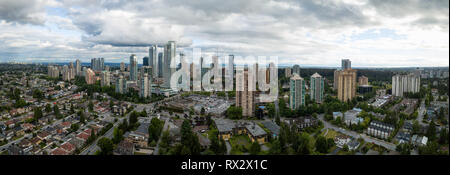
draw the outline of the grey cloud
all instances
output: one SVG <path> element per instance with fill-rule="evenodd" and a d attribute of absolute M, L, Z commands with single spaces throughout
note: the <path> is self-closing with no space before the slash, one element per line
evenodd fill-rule
<path fill-rule="evenodd" d="M 379 15 L 400 18 L 409 16 L 418 15 L 419 19 L 412 22 L 411 25 L 415 25 L 420 26 L 420 25 L 431 26 L 438 26 L 448 30 L 449 16 L 449 0 L 412 0 L 408 1 L 402 0 L 391 0 L 387 1 L 379 0 L 370 0 L 368 4 L 375 8 Z"/>
<path fill-rule="evenodd" d="M 43 13 L 45 12 L 44 9 L 43 5 L 38 1 L 20 0 L 0 0 L 0 20 L 4 20 L 8 22 L 18 23 L 25 24 L 29 23 L 31 24 L 40 25 L 44 23 L 44 18 Z"/>

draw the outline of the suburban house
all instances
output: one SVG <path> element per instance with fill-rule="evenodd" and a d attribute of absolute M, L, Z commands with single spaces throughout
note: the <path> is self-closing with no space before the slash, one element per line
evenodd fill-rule
<path fill-rule="evenodd" d="M 47 140 L 51 137 L 50 133 L 46 132 L 47 131 L 43 131 L 39 133 L 38 132 L 37 137 L 42 140 Z"/>
<path fill-rule="evenodd" d="M 350 137 L 346 135 L 339 135 L 335 137 L 334 140 L 335 143 L 337 147 L 342 148 L 351 141 Z"/>
<path fill-rule="evenodd" d="M 428 141 L 428 137 L 424 136 L 413 135 L 411 141 L 412 144 L 416 146 L 426 146 Z"/>
<path fill-rule="evenodd" d="M 63 149 L 61 148 L 57 148 L 53 149 L 50 153 L 50 155 L 69 155 L 69 153 Z"/>
<path fill-rule="evenodd" d="M 395 139 L 400 143 L 398 144 L 406 143 L 410 143 L 411 134 L 409 132 L 399 131 L 396 136 Z"/>
<path fill-rule="evenodd" d="M 360 141 L 359 143 L 356 139 L 352 139 L 347 145 L 348 145 L 349 150 L 356 150 L 360 145 Z"/>
<path fill-rule="evenodd" d="M 206 137 L 201 134 L 196 134 L 199 140 L 200 146 L 201 144 L 202 149 L 206 149 L 211 145 L 211 141 Z"/>
<path fill-rule="evenodd" d="M 343 114 L 340 112 L 333 112 L 333 119 L 336 120 L 339 116 L 342 120 L 343 118 Z"/>
<path fill-rule="evenodd" d="M 133 155 L 135 150 L 134 145 L 134 144 L 131 140 L 127 139 L 123 139 L 119 144 L 118 143 L 115 150 L 114 148 L 113 154 L 116 155 Z"/>
<path fill-rule="evenodd" d="M 77 147 L 69 142 L 66 142 L 64 143 L 59 147 L 65 150 L 68 154 L 72 154 L 75 150 L 76 148 Z"/>
<path fill-rule="evenodd" d="M 21 127 L 19 126 L 17 127 L 16 127 L 13 129 L 15 133 L 16 136 L 23 136 L 25 134 L 25 130 Z"/>

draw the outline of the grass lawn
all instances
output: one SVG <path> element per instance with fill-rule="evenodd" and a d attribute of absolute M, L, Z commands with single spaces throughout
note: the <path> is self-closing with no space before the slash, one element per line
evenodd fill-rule
<path fill-rule="evenodd" d="M 334 146 L 329 149 L 328 152 L 328 153 L 332 153 L 334 150 L 338 148 L 335 144 Z"/>
<path fill-rule="evenodd" d="M 230 139 L 230 143 L 232 146 L 235 145 L 241 145 L 248 149 L 250 149 L 251 145 L 251 141 L 249 137 L 246 135 L 240 135 L 238 136 L 234 136 Z"/>
<path fill-rule="evenodd" d="M 230 153 L 230 154 L 235 155 L 241 155 L 245 152 L 249 152 L 247 151 L 250 150 L 251 144 L 251 142 L 247 135 L 240 135 L 236 136 L 233 136 L 229 141 L 231 145 L 232 149 Z"/>
<path fill-rule="evenodd" d="M 325 137 L 327 139 L 331 138 L 332 139 L 333 139 L 338 135 L 340 134 L 336 131 L 331 129 L 328 129 L 328 133 L 326 130 L 321 133 L 321 135 Z M 325 134 L 326 132 L 326 136 Z"/>

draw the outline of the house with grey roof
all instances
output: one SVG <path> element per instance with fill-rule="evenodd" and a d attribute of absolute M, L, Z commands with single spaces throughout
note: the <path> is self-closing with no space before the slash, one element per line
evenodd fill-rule
<path fill-rule="evenodd" d="M 339 116 L 342 120 L 343 116 L 342 112 L 333 112 L 333 119 L 336 120 Z"/>
<path fill-rule="evenodd" d="M 367 133 L 372 136 L 384 139 L 387 139 L 394 130 L 396 128 L 392 125 L 377 121 L 372 121 L 367 129 Z"/>
<path fill-rule="evenodd" d="M 280 132 L 280 126 L 279 126 L 275 123 L 271 121 L 262 121 L 261 123 L 265 128 L 269 130 L 271 135 L 272 135 L 273 138 L 277 138 L 279 136 Z"/>
<path fill-rule="evenodd" d="M 219 137 L 225 140 L 228 140 L 231 136 L 235 127 L 235 123 L 233 121 L 225 119 L 215 119 L 214 121 L 219 133 Z"/>
<path fill-rule="evenodd" d="M 246 125 L 245 126 L 246 129 L 249 137 L 250 137 L 251 141 L 254 142 L 256 141 L 261 144 L 265 143 L 267 140 L 267 133 L 258 125 L 253 122 L 251 122 Z"/>

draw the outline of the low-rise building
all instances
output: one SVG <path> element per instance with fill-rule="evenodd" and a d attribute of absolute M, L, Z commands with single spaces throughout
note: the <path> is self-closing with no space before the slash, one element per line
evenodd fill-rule
<path fill-rule="evenodd" d="M 428 141 L 428 137 L 424 136 L 413 135 L 411 139 L 411 144 L 415 145 L 416 146 L 426 146 Z"/>
<path fill-rule="evenodd" d="M 384 139 L 387 139 L 394 130 L 396 128 L 392 125 L 377 121 L 372 121 L 367 129 L 367 134 L 372 136 Z"/>
<path fill-rule="evenodd" d="M 342 112 L 333 112 L 333 120 L 336 120 L 339 116 L 342 120 L 343 119 L 343 115 Z"/>
<path fill-rule="evenodd" d="M 131 140 L 127 139 L 123 139 L 119 144 L 118 143 L 115 150 L 114 148 L 113 154 L 116 155 L 133 155 L 135 150 L 134 145 L 134 144 Z"/>
<path fill-rule="evenodd" d="M 302 117 L 291 119 L 284 120 L 290 125 L 296 125 L 299 130 L 300 131 L 301 131 L 309 127 L 314 127 L 318 125 L 318 120 L 316 118 L 309 116 L 305 116 L 307 117 Z"/>
<path fill-rule="evenodd" d="M 253 122 L 249 121 L 234 121 L 226 119 L 214 119 L 215 123 L 219 133 L 218 135 L 219 139 L 229 140 L 233 135 L 241 135 L 243 134 L 248 135 L 252 142 L 258 141 L 258 143 L 262 144 L 266 142 L 267 140 L 267 133 L 259 126 Z"/>
<path fill-rule="evenodd" d="M 76 146 L 70 143 L 70 142 L 66 142 L 64 143 L 59 147 L 65 150 L 68 154 L 71 154 L 75 152 Z"/>
<path fill-rule="evenodd" d="M 337 147 L 342 148 L 351 141 L 351 138 L 349 136 L 345 135 L 339 135 L 335 137 L 334 140 L 335 143 Z"/>
<path fill-rule="evenodd" d="M 247 132 L 248 135 L 252 142 L 256 142 L 256 141 L 260 144 L 264 144 L 267 140 L 267 133 L 258 125 L 252 122 L 249 122 L 251 123 L 245 125 Z"/>
<path fill-rule="evenodd" d="M 280 126 L 279 126 L 275 123 L 271 121 L 262 121 L 261 123 L 265 128 L 269 130 L 272 137 L 273 138 L 278 138 L 280 133 Z"/>
<path fill-rule="evenodd" d="M 362 110 L 358 108 L 353 108 L 353 109 L 348 111 L 344 113 L 344 123 L 349 126 L 350 125 L 356 125 L 364 121 L 365 120 L 357 116 L 359 115 L 359 114 Z"/>

